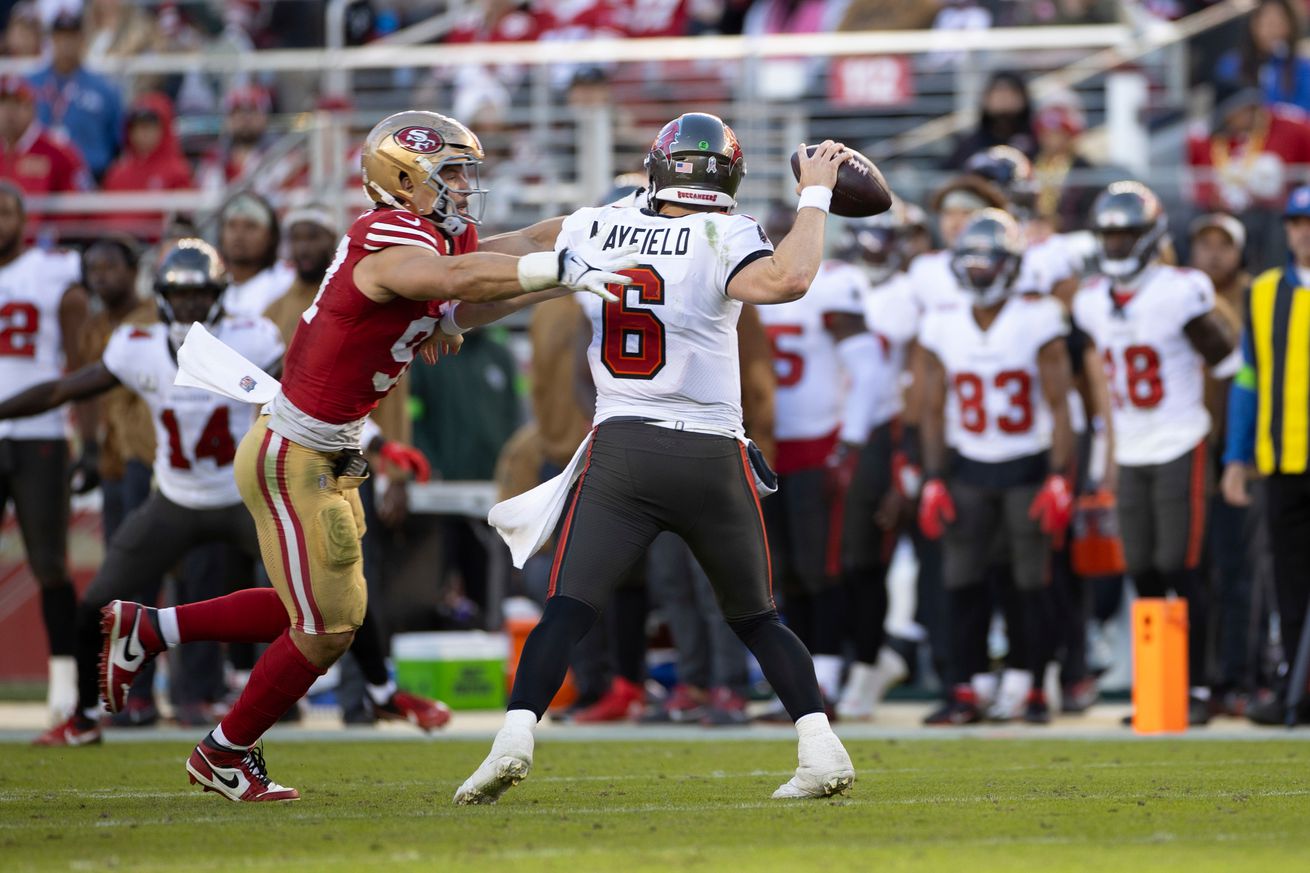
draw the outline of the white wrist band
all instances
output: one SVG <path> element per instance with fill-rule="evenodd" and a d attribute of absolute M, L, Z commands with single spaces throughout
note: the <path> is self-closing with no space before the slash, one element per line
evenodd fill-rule
<path fill-rule="evenodd" d="M 797 207 L 798 212 L 802 209 L 809 207 L 817 208 L 826 213 L 829 211 L 832 195 L 832 190 L 823 186 L 806 186 L 801 192 Z"/>
<path fill-rule="evenodd" d="M 444 334 L 452 337 L 462 335 L 467 332 L 470 328 L 461 328 L 456 321 L 454 315 L 459 305 L 455 304 L 448 307 L 442 317 L 439 323 L 439 329 Z"/>
<path fill-rule="evenodd" d="M 531 292 L 555 287 L 559 284 L 560 268 L 560 254 L 554 251 L 544 251 L 529 254 L 519 258 L 517 267 L 518 279 L 523 290 Z"/>

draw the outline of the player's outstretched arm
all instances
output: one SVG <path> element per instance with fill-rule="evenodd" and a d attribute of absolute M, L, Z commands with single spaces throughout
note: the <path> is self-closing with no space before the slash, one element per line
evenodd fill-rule
<path fill-rule="evenodd" d="M 1183 330 L 1190 344 L 1205 359 L 1207 366 L 1215 368 L 1232 356 L 1238 345 L 1238 338 L 1234 329 L 1217 309 L 1211 310 L 1193 319 L 1185 324 Z M 1236 371 L 1241 362 L 1234 356 L 1232 370 Z M 1231 376 L 1232 372 L 1224 374 L 1215 374 L 1222 377 Z"/>
<path fill-rule="evenodd" d="M 613 271 L 636 265 L 636 260 L 629 253 L 589 251 L 585 254 L 573 249 L 535 253 L 521 257 L 481 252 L 455 256 L 440 256 L 428 250 L 412 246 L 393 246 L 366 257 L 355 267 L 354 278 L 359 289 L 371 298 L 384 301 L 392 295 L 417 300 L 457 300 L 475 303 L 505 300 L 563 285 L 576 291 L 587 291 L 610 301 L 618 299 L 607 289 L 608 285 L 628 281 Z"/>
<path fill-rule="evenodd" d="M 946 457 L 945 436 L 945 409 L 947 390 L 945 369 L 940 360 L 934 353 L 919 344 L 914 355 L 914 382 L 918 395 L 918 420 L 924 476 L 935 478 L 943 475 Z"/>
<path fill-rule="evenodd" d="M 566 215 L 540 221 L 520 230 L 500 234 L 478 241 L 478 251 L 489 252 L 515 256 L 521 256 L 536 252 L 552 250 L 561 231 Z"/>
<path fill-rule="evenodd" d="M 1052 441 L 1049 457 L 1051 472 L 1064 474 L 1072 458 L 1073 434 L 1067 397 L 1072 385 L 1072 369 L 1065 337 L 1061 336 L 1046 343 L 1038 352 L 1038 367 L 1042 393 L 1052 416 Z"/>
<path fill-rule="evenodd" d="M 824 230 L 828 211 L 818 206 L 804 206 L 804 197 L 792 230 L 778 244 L 772 256 L 754 261 L 738 272 L 729 283 L 726 293 L 734 299 L 753 304 L 774 304 L 792 301 L 805 295 L 817 274 L 824 252 Z M 830 192 L 836 183 L 839 166 L 851 157 L 842 144 L 828 140 L 819 146 L 812 155 L 807 155 L 807 146 L 802 143 L 799 150 L 800 173 L 797 192 L 810 188 L 826 188 Z"/>
<path fill-rule="evenodd" d="M 40 383 L 0 402 L 0 420 L 27 417 L 53 409 L 69 402 L 90 398 L 105 392 L 121 383 L 102 362 L 97 361 L 63 378 Z"/>

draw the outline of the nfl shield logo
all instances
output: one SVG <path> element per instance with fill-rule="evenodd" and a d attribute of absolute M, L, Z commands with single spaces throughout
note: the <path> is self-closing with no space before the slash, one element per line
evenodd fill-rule
<path fill-rule="evenodd" d="M 253 391 L 258 383 L 250 376 L 246 375 L 241 378 L 239 385 L 245 392 L 249 393 Z"/>

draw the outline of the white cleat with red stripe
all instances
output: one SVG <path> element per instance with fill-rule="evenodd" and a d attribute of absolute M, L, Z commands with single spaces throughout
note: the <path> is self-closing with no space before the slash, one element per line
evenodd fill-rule
<path fill-rule="evenodd" d="M 167 650 L 153 616 L 154 611 L 140 604 L 116 600 L 101 609 L 101 625 L 103 645 L 99 666 L 100 687 L 107 709 L 113 713 L 122 712 L 130 688 L 142 669 L 160 653 Z"/>

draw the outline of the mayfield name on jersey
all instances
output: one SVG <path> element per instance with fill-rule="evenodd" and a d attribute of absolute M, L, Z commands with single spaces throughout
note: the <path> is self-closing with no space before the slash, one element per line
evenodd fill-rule
<path fill-rule="evenodd" d="M 405 210 L 381 207 L 359 216 L 342 239 L 312 305 L 305 312 L 286 355 L 281 393 L 269 404 L 271 430 L 294 442 L 326 453 L 359 448 L 364 419 L 408 370 L 421 343 L 435 332 L 446 303 L 397 298 L 382 304 L 365 297 L 354 281 L 354 268 L 364 257 L 392 246 L 415 246 L 443 256 L 464 254 L 477 249 L 476 228 L 472 225 L 454 241 L 431 222 Z"/>
<path fill-rule="evenodd" d="M 65 291 L 80 280 L 81 268 L 79 256 L 71 252 L 48 252 L 33 248 L 0 269 L 0 382 L 7 394 L 16 394 L 38 383 L 60 378 L 63 374 L 64 360 L 59 312 Z M 56 409 L 30 417 L 0 422 L 0 439 L 64 439 L 67 435 L 67 417 L 64 409 Z"/>
<path fill-rule="evenodd" d="M 932 310 L 924 318 L 919 342 L 939 359 L 945 370 L 948 389 L 945 436 L 947 444 L 965 458 L 982 463 L 998 463 L 1034 455 L 1050 448 L 1050 414 L 1042 396 L 1038 360 L 1040 351 L 1047 343 L 1065 336 L 1069 330 L 1062 305 L 1050 297 L 1009 297 L 986 332 L 978 326 L 972 307 L 963 305 Z"/>
<path fill-rule="evenodd" d="M 865 297 L 869 287 L 868 279 L 857 267 L 838 261 L 825 261 L 805 297 L 785 303 L 758 307 L 759 314 L 771 343 L 777 380 L 775 398 L 775 436 L 779 441 L 812 440 L 833 435 L 840 427 L 845 385 L 837 344 L 827 327 L 826 318 L 829 313 L 852 314 L 863 318 Z"/>
<path fill-rule="evenodd" d="M 143 398 L 150 409 L 156 433 L 157 449 L 153 467 L 155 481 L 162 494 L 174 503 L 192 509 L 216 508 L 242 503 L 231 467 L 240 441 L 252 423 L 251 405 L 201 389 L 174 385 L 178 369 L 165 324 L 159 323 L 146 326 L 121 325 L 111 336 L 101 361 L 123 385 Z M 213 330 L 217 338 L 263 369 L 271 368 L 283 355 L 284 347 L 278 327 L 266 319 L 224 317 Z"/>
<path fill-rule="evenodd" d="M 1092 338 L 1104 362 L 1114 409 L 1116 462 L 1132 466 L 1167 463 L 1192 450 L 1210 432 L 1211 420 L 1204 402 L 1205 362 L 1184 333 L 1184 325 L 1214 309 L 1215 289 L 1207 276 L 1196 270 L 1154 264 L 1142 278 L 1134 292 L 1117 294 L 1109 279 L 1098 275 L 1084 285 L 1074 298 L 1074 320 Z"/>
<path fill-rule="evenodd" d="M 611 251 L 634 239 L 641 245 L 641 265 L 621 271 L 632 283 L 615 290 L 620 302 L 607 303 L 591 293 L 575 295 L 593 325 L 588 359 L 597 390 L 596 423 L 618 416 L 633 416 L 683 422 L 685 426 L 741 433 L 743 427 L 736 327 L 742 304 L 725 294 L 732 277 L 752 261 L 772 254 L 772 246 L 757 222 L 747 216 L 718 213 L 696 213 L 674 218 L 631 205 L 579 209 L 565 220 L 555 250 L 587 244 Z"/>

